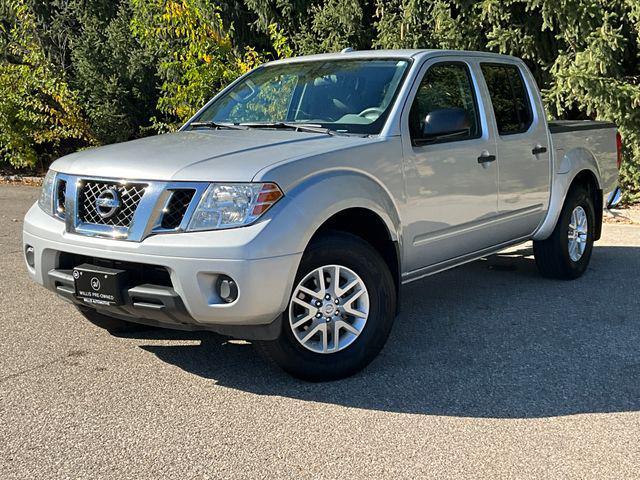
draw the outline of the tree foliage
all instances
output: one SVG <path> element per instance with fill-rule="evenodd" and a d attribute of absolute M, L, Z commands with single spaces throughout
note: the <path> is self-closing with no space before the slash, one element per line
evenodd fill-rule
<path fill-rule="evenodd" d="M 222 0 L 14 0 L 1 0 L 0 40 L 3 52 L 0 67 L 0 150 L 3 160 L 18 165 L 30 165 L 45 152 L 63 153 L 67 148 L 96 142 L 105 143 L 133 138 L 153 129 L 174 128 L 197 110 L 210 97 L 239 74 L 270 58 L 354 48 L 440 48 L 482 50 L 516 55 L 526 60 L 541 88 L 550 116 L 565 118 L 594 118 L 610 120 L 618 124 L 625 140 L 625 161 L 621 179 L 629 199 L 640 192 L 640 2 L 636 0 Z"/>
<path fill-rule="evenodd" d="M 36 33 L 35 17 L 22 0 L 2 0 L 0 7 L 2 18 L 0 25 L 0 45 L 2 52 L 0 67 L 0 158 L 16 166 L 34 165 L 40 156 L 46 156 L 48 150 L 63 149 L 75 141 L 89 143 L 93 141 L 89 126 L 82 115 L 76 93 L 70 89 L 63 72 L 57 69 L 47 57 Z"/>
<path fill-rule="evenodd" d="M 219 12 L 214 3 L 206 0 L 132 0 L 135 14 L 132 21 L 133 32 L 146 48 L 158 58 L 158 75 L 161 80 L 161 97 L 158 104 L 158 110 L 179 120 L 184 120 L 190 117 L 214 92 L 232 79 L 235 71 L 232 67 L 233 61 L 232 57 L 233 51 L 229 35 L 225 32 Z"/>
<path fill-rule="evenodd" d="M 284 36 L 286 36 L 296 54 L 308 54 L 337 51 L 347 47 L 358 49 L 370 48 L 374 33 L 373 20 L 376 5 L 371 1 L 345 0 L 306 1 L 302 0 L 246 0 L 247 5 L 258 17 L 257 24 L 265 33 L 271 25 L 277 25 Z"/>
<path fill-rule="evenodd" d="M 150 118 L 161 114 L 155 109 L 160 95 L 156 86 L 157 57 L 142 45 L 131 33 L 132 10 L 127 2 L 108 2 L 85 3 L 84 8 L 77 9 L 74 16 L 77 31 L 71 40 L 70 69 L 72 73 L 69 85 L 78 92 L 79 99 L 96 138 L 102 143 L 111 143 L 123 141 L 139 136 L 151 123 Z"/>

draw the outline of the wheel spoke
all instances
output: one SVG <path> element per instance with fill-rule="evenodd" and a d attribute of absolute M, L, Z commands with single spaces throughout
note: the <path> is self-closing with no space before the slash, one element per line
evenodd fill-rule
<path fill-rule="evenodd" d="M 576 244 L 573 240 L 570 244 L 570 248 L 569 253 L 571 258 L 574 259 L 575 259 L 576 255 Z"/>
<path fill-rule="evenodd" d="M 308 273 L 297 285 L 292 295 L 289 306 L 289 324 L 297 341 L 307 349 L 317 353 L 329 354 L 346 348 L 362 333 L 367 321 L 369 310 L 369 297 L 366 286 L 358 274 L 346 267 L 334 264 L 320 267 Z"/>
<path fill-rule="evenodd" d="M 337 292 L 339 291 L 340 273 L 340 267 L 336 265 L 330 270 L 332 270 L 331 285 L 332 292 L 334 296 L 338 297 L 341 295 Z"/>
<path fill-rule="evenodd" d="M 322 334 L 322 351 L 327 353 L 328 349 L 328 325 L 325 323 L 320 325 L 320 330 Z"/>
<path fill-rule="evenodd" d="M 316 313 L 317 311 L 317 307 L 301 299 L 296 296 L 292 297 L 292 302 L 297 304 L 305 308 L 310 312 Z"/>
<path fill-rule="evenodd" d="M 349 297 L 343 301 L 343 305 L 346 306 L 350 306 L 356 300 L 366 292 L 363 290 L 359 290 L 355 292 Z"/>
<path fill-rule="evenodd" d="M 315 298 L 320 299 L 324 298 L 324 292 L 316 292 L 308 288 L 301 285 L 297 287 L 299 291 L 304 293 Z"/>
<path fill-rule="evenodd" d="M 364 290 L 358 290 L 351 295 L 348 299 L 344 301 L 343 306 L 344 311 L 349 314 L 361 318 L 366 318 L 367 314 L 358 310 L 353 307 L 353 303 L 364 294 Z"/>
<path fill-rule="evenodd" d="M 324 275 L 324 269 L 320 267 L 317 271 L 319 288 L 320 288 L 319 295 L 320 293 L 320 298 L 324 297 L 326 290 L 325 280 Z"/>
<path fill-rule="evenodd" d="M 359 332 L 355 327 L 354 327 L 350 324 L 344 321 L 337 321 L 336 324 L 336 331 L 342 328 L 358 336 Z"/>
<path fill-rule="evenodd" d="M 343 288 L 340 288 L 337 284 L 336 287 L 336 295 L 341 298 L 344 294 L 348 292 L 353 288 L 360 283 L 360 279 L 355 279 L 350 282 Z"/>
<path fill-rule="evenodd" d="M 325 324 L 318 324 L 311 328 L 310 328 L 308 332 L 300 341 L 302 344 L 306 344 L 323 326 Z"/>
<path fill-rule="evenodd" d="M 315 317 L 315 316 L 316 315 L 311 313 L 295 321 L 296 322 L 291 324 L 294 329 L 302 326 L 302 325 Z"/>
<path fill-rule="evenodd" d="M 350 307 L 345 307 L 344 309 L 347 314 L 357 317 L 362 318 L 367 318 L 367 314 L 358 310 L 354 309 Z"/>

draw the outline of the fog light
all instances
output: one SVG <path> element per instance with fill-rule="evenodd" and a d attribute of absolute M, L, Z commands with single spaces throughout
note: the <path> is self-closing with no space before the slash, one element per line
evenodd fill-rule
<path fill-rule="evenodd" d="M 29 245 L 26 245 L 25 250 L 25 258 L 28 265 L 33 268 L 35 267 L 35 248 Z"/>
<path fill-rule="evenodd" d="M 217 282 L 217 287 L 218 293 L 220 297 L 223 301 L 227 303 L 231 303 L 235 301 L 238 297 L 238 289 L 237 285 L 234 280 L 229 277 L 225 275 L 220 275 Z"/>

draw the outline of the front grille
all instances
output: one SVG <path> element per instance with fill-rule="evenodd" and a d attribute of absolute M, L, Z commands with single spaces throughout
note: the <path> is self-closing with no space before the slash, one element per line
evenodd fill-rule
<path fill-rule="evenodd" d="M 188 223 L 190 213 L 210 184 L 205 182 L 126 180 L 117 180 L 105 178 L 88 178 L 60 173 L 54 186 L 55 212 L 59 219 L 66 220 L 66 229 L 69 233 L 135 242 L 140 242 L 151 235 L 178 231 L 182 225 Z M 66 213 L 66 205 L 70 208 Z"/>
<path fill-rule="evenodd" d="M 179 190 L 174 190 L 168 203 L 162 218 L 161 227 L 165 229 L 175 229 L 179 227 L 182 221 L 196 190 L 191 189 L 181 189 Z"/>
<path fill-rule="evenodd" d="M 135 212 L 145 192 L 146 184 L 134 183 L 123 184 L 115 182 L 96 181 L 91 180 L 83 182 L 79 188 L 78 207 L 79 220 L 84 223 L 113 226 L 114 227 L 129 227 L 132 221 Z M 101 216 L 96 205 L 97 198 L 104 192 L 111 189 L 116 190 L 121 205 L 109 216 Z"/>

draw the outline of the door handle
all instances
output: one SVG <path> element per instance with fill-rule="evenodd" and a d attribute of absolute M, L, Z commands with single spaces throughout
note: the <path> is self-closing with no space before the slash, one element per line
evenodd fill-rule
<path fill-rule="evenodd" d="M 477 160 L 479 164 L 483 164 L 492 162 L 496 160 L 496 156 L 488 153 L 484 153 L 478 157 Z"/>
<path fill-rule="evenodd" d="M 535 155 L 542 154 L 547 152 L 547 148 L 543 146 L 537 146 L 532 149 L 532 154 Z"/>

